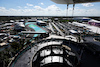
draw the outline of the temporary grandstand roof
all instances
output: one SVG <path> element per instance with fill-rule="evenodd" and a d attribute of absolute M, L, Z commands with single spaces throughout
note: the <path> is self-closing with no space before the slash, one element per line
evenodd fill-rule
<path fill-rule="evenodd" d="M 77 41 L 76 37 L 75 37 L 71 35 L 65 36 L 66 37 L 55 35 L 50 35 L 50 36 L 46 38 L 48 39 L 54 38 L 57 39 L 63 39 L 70 40 L 76 42 L 77 42 Z M 70 39 L 71 36 L 72 39 Z"/>
<path fill-rule="evenodd" d="M 47 23 L 43 21 L 38 20 L 40 21 L 38 21 L 36 22 L 43 23 Z"/>
<path fill-rule="evenodd" d="M 61 36 L 55 35 L 50 35 L 47 39 L 55 38 L 56 39 L 64 39 L 66 38 Z"/>
<path fill-rule="evenodd" d="M 92 32 L 100 34 L 100 28 L 95 26 L 93 26 L 86 24 L 75 22 L 71 23 L 74 24 L 75 24 L 80 27 L 81 26 L 85 26 L 85 27 L 90 29 Z"/>
<path fill-rule="evenodd" d="M 100 23 L 100 21 L 92 19 L 88 22 L 93 22 Z"/>
<path fill-rule="evenodd" d="M 84 17 L 76 17 L 73 19 L 90 19 L 92 18 Z"/>
<path fill-rule="evenodd" d="M 68 30 L 73 33 L 77 33 L 79 32 L 72 30 Z"/>
<path fill-rule="evenodd" d="M 6 33 L 0 33 L 0 35 L 6 35 Z"/>
<path fill-rule="evenodd" d="M 4 42 L 2 43 L 0 43 L 0 46 L 6 45 L 6 43 Z"/>

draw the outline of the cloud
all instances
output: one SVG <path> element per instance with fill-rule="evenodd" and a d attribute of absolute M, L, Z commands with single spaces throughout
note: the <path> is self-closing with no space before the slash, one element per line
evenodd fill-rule
<path fill-rule="evenodd" d="M 33 4 L 26 3 L 28 4 L 25 5 L 29 6 L 33 6 Z"/>
<path fill-rule="evenodd" d="M 43 11 L 44 9 L 39 6 L 34 6 L 35 10 L 38 11 Z"/>
<path fill-rule="evenodd" d="M 26 5 L 24 8 L 28 8 Z"/>
<path fill-rule="evenodd" d="M 91 3 L 90 3 L 83 3 L 82 5 L 86 7 L 90 7 L 95 5 Z"/>
<path fill-rule="evenodd" d="M 25 7 L 20 9 L 19 7 L 19 9 L 11 8 L 7 9 L 4 7 L 0 7 L 0 14 L 1 16 L 5 15 L 9 15 L 16 16 L 14 15 L 21 16 L 66 16 L 66 9 L 62 9 L 58 7 L 55 5 L 51 5 L 45 8 L 40 7 L 42 6 L 34 6 L 33 8 L 29 8 L 25 9 Z M 87 10 L 88 9 L 84 9 L 77 7 L 79 8 L 75 8 L 74 11 L 74 16 L 100 16 L 100 11 L 99 13 L 100 9 L 91 9 L 91 8 Z M 72 8 L 69 8 L 68 11 L 68 16 L 72 16 Z"/>
<path fill-rule="evenodd" d="M 20 8 L 22 7 L 18 6 L 16 7 Z"/>
<path fill-rule="evenodd" d="M 0 7 L 1 10 L 5 10 L 5 7 Z"/>
<path fill-rule="evenodd" d="M 50 11 L 60 11 L 62 10 L 58 7 L 54 5 L 52 5 L 48 6 L 45 10 Z"/>
<path fill-rule="evenodd" d="M 44 3 L 39 3 L 42 5 L 44 5 Z"/>

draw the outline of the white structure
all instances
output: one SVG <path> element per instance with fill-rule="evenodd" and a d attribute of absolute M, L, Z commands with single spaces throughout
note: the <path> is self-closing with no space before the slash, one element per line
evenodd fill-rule
<path fill-rule="evenodd" d="M 83 17 L 76 17 L 72 19 L 80 22 L 89 22 L 87 21 L 91 20 L 91 18 Z"/>
<path fill-rule="evenodd" d="M 37 25 L 42 26 L 46 26 L 46 22 L 42 21 L 37 21 Z"/>
<path fill-rule="evenodd" d="M 95 2 L 100 2 L 100 0 L 50 0 L 58 4 L 73 4 L 82 3 Z"/>
<path fill-rule="evenodd" d="M 54 34 L 55 32 L 52 25 L 51 24 L 50 22 L 49 25 L 50 29 Z"/>
<path fill-rule="evenodd" d="M 65 37 L 56 35 L 50 35 L 50 36 L 46 38 L 48 39 L 54 38 L 57 39 L 65 39 Z"/>
<path fill-rule="evenodd" d="M 79 32 L 72 30 L 68 30 L 72 33 L 77 33 Z"/>
<path fill-rule="evenodd" d="M 71 35 L 65 36 L 66 37 L 55 35 L 50 35 L 50 36 L 46 38 L 48 39 L 54 38 L 57 39 L 63 39 L 70 40 L 76 42 L 77 42 L 77 38 Z"/>
<path fill-rule="evenodd" d="M 0 42 L 1 42 L 7 39 L 6 35 L 8 34 L 5 33 L 0 33 Z"/>
<path fill-rule="evenodd" d="M 4 35 L 5 37 L 6 33 L 0 33 L 0 36 Z"/>
<path fill-rule="evenodd" d="M 57 30 L 60 34 L 61 36 L 65 36 L 65 35 L 53 22 L 52 24 Z"/>
<path fill-rule="evenodd" d="M 70 40 L 76 42 L 78 42 L 77 38 L 71 35 L 69 35 L 64 37 L 68 40 Z"/>
<path fill-rule="evenodd" d="M 24 30 L 25 27 L 24 22 L 15 22 L 15 24 L 14 29 L 17 30 Z"/>
<path fill-rule="evenodd" d="M 24 22 L 15 22 L 15 24 L 17 24 L 22 27 L 25 27 Z"/>
<path fill-rule="evenodd" d="M 20 39 L 22 37 L 14 35 L 9 35 L 9 39 L 10 38 Z"/>
<path fill-rule="evenodd" d="M 27 20 L 29 22 L 36 22 L 38 20 L 36 18 L 32 18 Z"/>
<path fill-rule="evenodd" d="M 2 43 L 0 43 L 0 46 L 6 45 L 6 43 L 4 42 Z"/>
<path fill-rule="evenodd" d="M 71 23 L 74 25 L 76 25 L 80 27 L 85 27 L 91 30 L 88 31 L 92 31 L 92 32 L 100 34 L 100 28 L 95 26 L 93 26 L 86 24 L 75 22 Z"/>
<path fill-rule="evenodd" d="M 10 20 L 11 23 L 12 21 L 12 23 L 16 21 L 12 20 Z"/>
<path fill-rule="evenodd" d="M 18 21 L 20 22 L 25 22 L 25 19 L 21 19 L 21 20 Z"/>
<path fill-rule="evenodd" d="M 100 23 L 100 21 L 92 19 L 88 22 L 95 22 Z"/>
<path fill-rule="evenodd" d="M 100 21 L 92 19 L 89 21 L 88 20 L 88 24 L 100 27 Z"/>

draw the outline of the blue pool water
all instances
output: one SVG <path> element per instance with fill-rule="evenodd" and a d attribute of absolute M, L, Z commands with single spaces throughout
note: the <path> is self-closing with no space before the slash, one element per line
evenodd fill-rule
<path fill-rule="evenodd" d="M 38 35 L 39 34 L 35 34 L 34 37 L 37 37 Z"/>
<path fill-rule="evenodd" d="M 37 23 L 35 22 L 29 22 L 25 23 L 25 25 Z"/>
<path fill-rule="evenodd" d="M 36 25 L 32 24 L 30 24 L 29 27 L 33 29 L 37 32 L 44 32 L 42 33 L 47 32 L 45 31 Z"/>
<path fill-rule="evenodd" d="M 24 24 L 27 25 L 29 24 L 29 27 L 33 29 L 37 32 L 42 32 L 42 33 L 46 32 L 46 31 L 34 24 L 37 22 L 28 22 Z M 37 34 L 36 34 L 32 37 L 37 37 L 39 35 Z"/>

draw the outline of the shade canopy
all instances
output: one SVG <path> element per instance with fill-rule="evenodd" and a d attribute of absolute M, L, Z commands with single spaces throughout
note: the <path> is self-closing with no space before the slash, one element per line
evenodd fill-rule
<path fill-rule="evenodd" d="M 58 4 L 74 4 L 83 3 L 96 2 L 100 2 L 100 0 L 50 0 Z"/>

